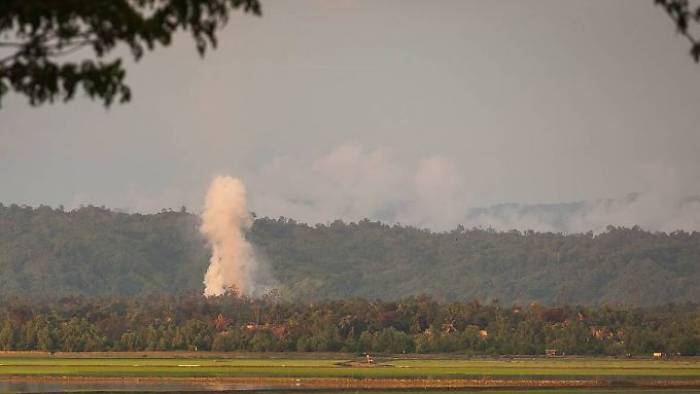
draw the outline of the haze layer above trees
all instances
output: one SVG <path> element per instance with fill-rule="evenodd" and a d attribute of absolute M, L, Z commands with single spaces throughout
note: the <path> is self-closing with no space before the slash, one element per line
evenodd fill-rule
<path fill-rule="evenodd" d="M 587 304 L 624 304 L 647 305 L 700 300 L 700 232 L 649 233 L 640 229 L 610 228 L 603 234 L 562 234 L 457 229 L 442 233 L 367 221 L 310 226 L 287 219 L 256 219 L 248 237 L 265 261 L 282 297 L 317 300 L 355 297 L 393 299 L 426 293 L 444 300 L 498 300 L 502 303 Z M 68 212 L 47 207 L 36 208 L 0 205 L 0 299 L 11 297 L 42 299 L 68 295 L 101 296 L 144 295 L 154 293 L 178 293 L 203 290 L 202 280 L 210 252 L 198 232 L 199 217 L 186 212 L 166 212 L 149 215 L 119 213 L 102 208 L 88 207 Z"/>

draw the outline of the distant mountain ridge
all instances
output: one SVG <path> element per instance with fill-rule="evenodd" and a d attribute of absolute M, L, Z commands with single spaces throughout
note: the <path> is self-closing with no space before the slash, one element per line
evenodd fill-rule
<path fill-rule="evenodd" d="M 459 228 L 448 232 L 435 233 L 425 230 L 364 220 L 357 223 L 334 222 L 327 225 L 308 226 L 290 219 L 258 218 L 247 236 L 267 263 L 283 296 L 304 299 L 346 298 L 353 297 L 392 299 L 425 293 L 447 300 L 498 300 L 502 303 L 531 303 L 626 304 L 647 305 L 700 300 L 700 236 L 698 232 L 651 233 L 638 228 L 612 228 L 600 234 L 564 234 Z M 44 206 L 36 208 L 0 205 L 0 298 L 27 297 L 138 295 L 200 291 L 210 252 L 198 231 L 199 217 L 186 212 L 165 211 L 157 214 L 128 214 L 95 207 L 86 207 L 69 212 Z M 562 211 L 579 208 L 574 204 L 560 206 Z"/>
<path fill-rule="evenodd" d="M 610 225 L 632 227 L 638 225 L 647 230 L 671 232 L 680 229 L 692 231 L 700 229 L 700 196 L 693 195 L 684 197 L 659 193 L 632 193 L 620 198 L 610 199 L 583 200 L 575 202 L 543 204 L 525 204 L 511 203 L 499 204 L 487 207 L 470 209 L 464 217 L 464 224 L 468 227 L 493 228 L 504 231 L 512 229 L 568 233 L 603 232 Z"/>

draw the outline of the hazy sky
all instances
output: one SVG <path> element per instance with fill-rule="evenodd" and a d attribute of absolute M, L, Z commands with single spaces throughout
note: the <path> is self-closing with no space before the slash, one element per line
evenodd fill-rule
<path fill-rule="evenodd" d="M 181 36 L 172 47 L 147 54 L 126 76 L 135 94 L 131 103 L 106 110 L 98 103 L 84 99 L 32 109 L 21 96 L 8 97 L 0 111 L 0 202 L 76 206 L 89 203 L 134 211 L 150 211 L 183 205 L 199 213 L 207 184 L 216 173 L 240 177 L 248 186 L 250 205 L 259 215 L 288 216 L 310 221 L 327 221 L 336 218 L 387 217 L 387 211 L 400 210 L 396 220 L 439 228 L 455 224 L 455 215 L 471 207 L 507 202 L 537 203 L 620 197 L 632 192 L 659 193 L 659 204 L 700 191 L 700 67 L 688 56 L 689 43 L 675 33 L 671 20 L 651 0 L 509 1 L 383 1 L 263 0 L 263 18 L 237 14 L 220 36 L 220 47 L 200 60 L 189 37 Z"/>

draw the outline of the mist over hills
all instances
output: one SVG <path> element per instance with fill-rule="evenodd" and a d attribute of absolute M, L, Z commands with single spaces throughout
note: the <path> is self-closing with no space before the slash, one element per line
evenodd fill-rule
<path fill-rule="evenodd" d="M 651 233 L 640 228 L 609 227 L 605 232 L 565 234 L 545 232 L 457 228 L 451 231 L 438 232 L 365 220 L 352 223 L 338 221 L 328 224 L 311 226 L 288 219 L 257 218 L 247 236 L 265 263 L 277 289 L 286 297 L 312 299 L 357 297 L 391 299 L 424 293 L 446 300 L 498 300 L 502 303 L 539 303 L 622 304 L 648 305 L 700 300 L 700 233 L 680 231 Z M 200 292 L 210 252 L 198 230 L 199 218 L 191 213 L 167 211 L 156 214 L 128 214 L 90 206 L 68 212 L 43 206 L 37 208 L 0 205 L 0 297 L 53 297 L 71 295 L 94 296 L 141 296 L 154 293 Z M 553 224 L 586 204 L 574 203 L 556 207 L 507 205 L 490 208 L 492 217 L 501 212 L 541 212 Z"/>
<path fill-rule="evenodd" d="M 442 155 L 428 155 L 417 158 L 404 158 L 391 150 L 354 145 L 342 145 L 319 156 L 309 155 L 302 158 L 284 157 L 273 160 L 247 176 L 242 177 L 249 189 L 251 210 L 272 217 L 284 216 L 308 223 L 324 223 L 335 218 L 354 223 L 365 218 L 447 232 L 461 224 L 466 227 L 492 228 L 502 231 L 514 229 L 572 233 L 579 232 L 602 232 L 610 225 L 630 227 L 637 225 L 650 231 L 700 230 L 700 191 L 690 175 L 684 175 L 680 170 L 657 163 L 647 163 L 640 167 L 644 172 L 635 176 L 637 182 L 633 185 L 600 189 L 565 186 L 573 177 L 556 182 L 557 188 L 578 190 L 561 196 L 554 190 L 545 193 L 553 184 L 540 184 L 542 177 L 512 179 L 506 176 L 489 176 L 487 172 L 472 173 L 477 166 L 462 168 L 454 157 Z M 111 201 L 109 196 L 84 201 Z M 503 191 L 519 185 L 519 190 Z M 520 204 L 495 204 L 514 201 Z M 546 203 L 551 198 L 560 203 Z M 633 177 L 633 171 L 624 176 Z M 578 201 L 565 199 L 582 198 Z"/>
<path fill-rule="evenodd" d="M 563 233 L 584 233 L 589 231 L 598 232 L 605 231 L 609 225 L 628 227 L 639 226 L 647 230 L 670 232 L 679 230 L 694 231 L 700 228 L 700 196 L 681 197 L 676 195 L 666 195 L 662 193 L 632 193 L 620 198 L 547 204 L 500 204 L 484 208 L 471 208 L 463 220 L 466 225 L 507 231 L 513 229 Z"/>

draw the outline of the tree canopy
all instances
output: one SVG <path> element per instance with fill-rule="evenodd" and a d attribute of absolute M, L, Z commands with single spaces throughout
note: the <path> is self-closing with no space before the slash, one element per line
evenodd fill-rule
<path fill-rule="evenodd" d="M 247 236 L 276 281 L 274 285 L 286 299 L 315 300 L 357 297 L 392 300 L 424 293 L 446 300 L 472 300 L 528 303 L 535 301 L 547 304 L 612 304 L 655 305 L 659 303 L 697 301 L 700 297 L 700 232 L 651 233 L 638 228 L 612 228 L 601 234 L 565 234 L 457 228 L 447 232 L 437 232 L 365 220 L 354 223 L 337 222 L 311 226 L 284 218 L 257 218 Z M 155 214 L 127 214 L 90 206 L 72 211 L 42 207 L 0 206 L 0 300 L 10 297 L 37 298 L 77 295 L 93 297 L 193 291 L 201 294 L 210 252 L 198 230 L 199 218 L 187 212 L 167 211 Z"/>
<path fill-rule="evenodd" d="M 250 299 L 229 295 L 207 298 L 197 294 L 179 294 L 175 296 L 115 298 L 92 300 L 70 297 L 41 302 L 17 300 L 0 304 L 0 351 L 16 350 L 61 351 L 220 351 L 423 353 L 501 354 L 542 355 L 548 348 L 567 355 L 649 355 L 653 352 L 687 355 L 700 355 L 700 308 L 697 304 L 669 305 L 653 308 L 626 308 L 569 306 L 550 308 L 535 304 L 527 306 L 509 306 L 497 303 L 483 304 L 476 302 L 440 302 L 428 296 L 411 297 L 391 302 L 356 299 L 310 303 L 284 301 L 272 296 L 259 299 Z"/>
<path fill-rule="evenodd" d="M 198 52 L 202 57 L 209 48 L 215 48 L 217 44 L 217 33 L 228 21 L 230 13 L 239 9 L 246 13 L 261 15 L 261 7 L 258 0 L 65 0 L 56 1 L 34 0 L 5 0 L 0 3 L 0 100 L 11 91 L 25 95 L 32 106 L 59 99 L 67 101 L 73 98 L 77 91 L 82 90 L 88 97 L 101 100 L 107 107 L 116 101 L 125 102 L 131 99 L 131 90 L 125 80 L 126 74 L 122 58 L 114 53 L 121 46 L 127 47 L 133 58 L 138 61 L 147 52 L 159 46 L 168 46 L 178 31 L 189 31 L 194 41 Z M 92 49 L 92 55 L 81 59 L 79 51 L 85 48 Z"/>

